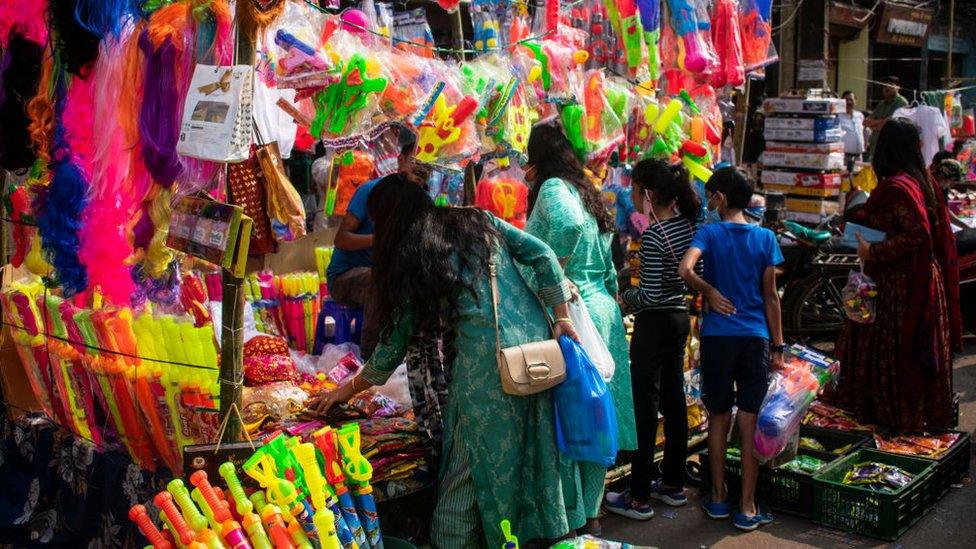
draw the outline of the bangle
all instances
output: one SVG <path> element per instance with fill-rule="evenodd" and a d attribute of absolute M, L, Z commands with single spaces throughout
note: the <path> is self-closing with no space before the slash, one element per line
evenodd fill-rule
<path fill-rule="evenodd" d="M 573 319 L 571 319 L 567 317 L 560 317 L 562 318 L 558 318 L 554 319 L 553 323 L 556 324 L 564 322 L 568 323 L 572 325 L 574 324 L 572 320 Z"/>

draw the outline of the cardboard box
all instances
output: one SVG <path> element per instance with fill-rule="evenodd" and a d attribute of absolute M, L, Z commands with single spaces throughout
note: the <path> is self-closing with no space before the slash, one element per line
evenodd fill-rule
<path fill-rule="evenodd" d="M 805 187 L 788 185 L 766 184 L 763 186 L 764 190 L 779 192 L 784 194 L 805 197 L 830 198 L 835 198 L 839 196 L 841 190 L 837 187 L 826 188 L 824 187 Z"/>
<path fill-rule="evenodd" d="M 768 141 L 790 141 L 807 142 L 824 143 L 841 141 L 843 136 L 843 131 L 839 128 L 824 130 L 777 129 L 766 128 L 764 131 L 764 138 Z"/>
<path fill-rule="evenodd" d="M 783 129 L 812 130 L 823 131 L 839 127 L 839 122 L 836 115 L 809 117 L 786 116 L 780 115 L 773 115 L 765 119 L 765 129 Z"/>
<path fill-rule="evenodd" d="M 769 166 L 795 168 L 819 170 L 843 170 L 845 158 L 843 153 L 816 154 L 810 154 L 787 152 L 767 151 L 762 152 L 761 161 L 764 166 Z"/>
<path fill-rule="evenodd" d="M 843 178 L 842 174 L 834 172 L 807 172 L 791 170 L 781 170 L 763 169 L 761 177 L 761 182 L 765 185 L 770 184 L 806 187 L 840 188 L 842 184 Z"/>
<path fill-rule="evenodd" d="M 846 110 L 846 100 L 837 98 L 810 99 L 802 98 L 770 98 L 765 100 L 763 105 L 763 109 L 767 114 L 776 113 L 809 114 L 837 114 Z"/>
<path fill-rule="evenodd" d="M 765 151 L 774 152 L 809 154 L 821 154 L 844 153 L 844 144 L 841 142 L 819 143 L 789 142 L 780 142 L 772 141 L 765 143 Z"/>
<path fill-rule="evenodd" d="M 785 218 L 790 221 L 807 224 L 815 225 L 821 223 L 824 217 L 819 214 L 799 212 L 787 211 L 785 213 Z"/>
<path fill-rule="evenodd" d="M 826 198 L 799 198 L 788 196 L 786 199 L 786 210 L 792 212 L 817 214 L 823 216 L 831 215 L 838 212 L 840 208 L 838 201 Z"/>

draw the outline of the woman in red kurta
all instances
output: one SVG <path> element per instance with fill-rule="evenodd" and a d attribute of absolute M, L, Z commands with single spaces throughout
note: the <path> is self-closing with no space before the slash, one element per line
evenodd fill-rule
<path fill-rule="evenodd" d="M 858 251 L 864 270 L 878 285 L 876 320 L 871 324 L 860 324 L 848 321 L 837 345 L 842 364 L 841 377 L 833 400 L 840 406 L 851 411 L 862 421 L 889 427 L 901 432 L 919 432 L 926 428 L 949 427 L 952 422 L 952 353 L 961 347 L 961 327 L 958 302 L 959 282 L 954 240 L 945 203 L 932 184 L 922 160 L 918 129 L 908 121 L 890 120 L 880 132 L 873 161 L 873 167 L 880 182 L 860 214 L 863 223 L 886 233 L 886 241 L 872 244 L 861 241 Z"/>

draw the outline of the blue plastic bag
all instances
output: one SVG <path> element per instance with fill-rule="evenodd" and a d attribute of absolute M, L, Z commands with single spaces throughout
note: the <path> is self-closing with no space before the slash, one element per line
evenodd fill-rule
<path fill-rule="evenodd" d="M 612 397 L 598 370 L 593 364 L 581 345 L 566 336 L 562 336 L 559 342 L 566 364 L 566 379 L 554 388 L 554 399 L 556 414 L 556 431 L 558 447 L 565 457 L 578 461 L 593 462 L 609 467 L 615 462 L 618 447 L 616 414 Z"/>

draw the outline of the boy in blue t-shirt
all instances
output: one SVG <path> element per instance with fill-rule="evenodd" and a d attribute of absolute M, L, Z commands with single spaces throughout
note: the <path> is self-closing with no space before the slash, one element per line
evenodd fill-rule
<path fill-rule="evenodd" d="M 729 431 L 732 405 L 738 406 L 737 419 L 741 435 L 741 450 L 743 471 L 740 508 L 734 519 L 735 526 L 744 530 L 753 530 L 772 521 L 772 516 L 757 509 L 754 499 L 759 464 L 753 453 L 753 439 L 758 413 L 768 387 L 769 368 L 782 369 L 784 350 L 779 296 L 777 292 L 775 266 L 784 261 L 773 231 L 748 223 L 744 213 L 754 191 L 754 183 L 739 169 L 729 167 L 716 170 L 705 186 L 708 208 L 719 213 L 722 221 L 700 227 L 679 267 L 679 273 L 688 284 L 703 295 L 706 309 L 701 331 L 700 357 L 702 382 L 702 399 L 709 413 L 708 447 L 712 486 L 711 498 L 702 505 L 710 518 L 723 519 L 730 515 L 730 506 L 726 500 L 724 473 L 727 435 Z M 703 259 L 703 277 L 696 274 L 694 268 L 699 259 Z"/>

